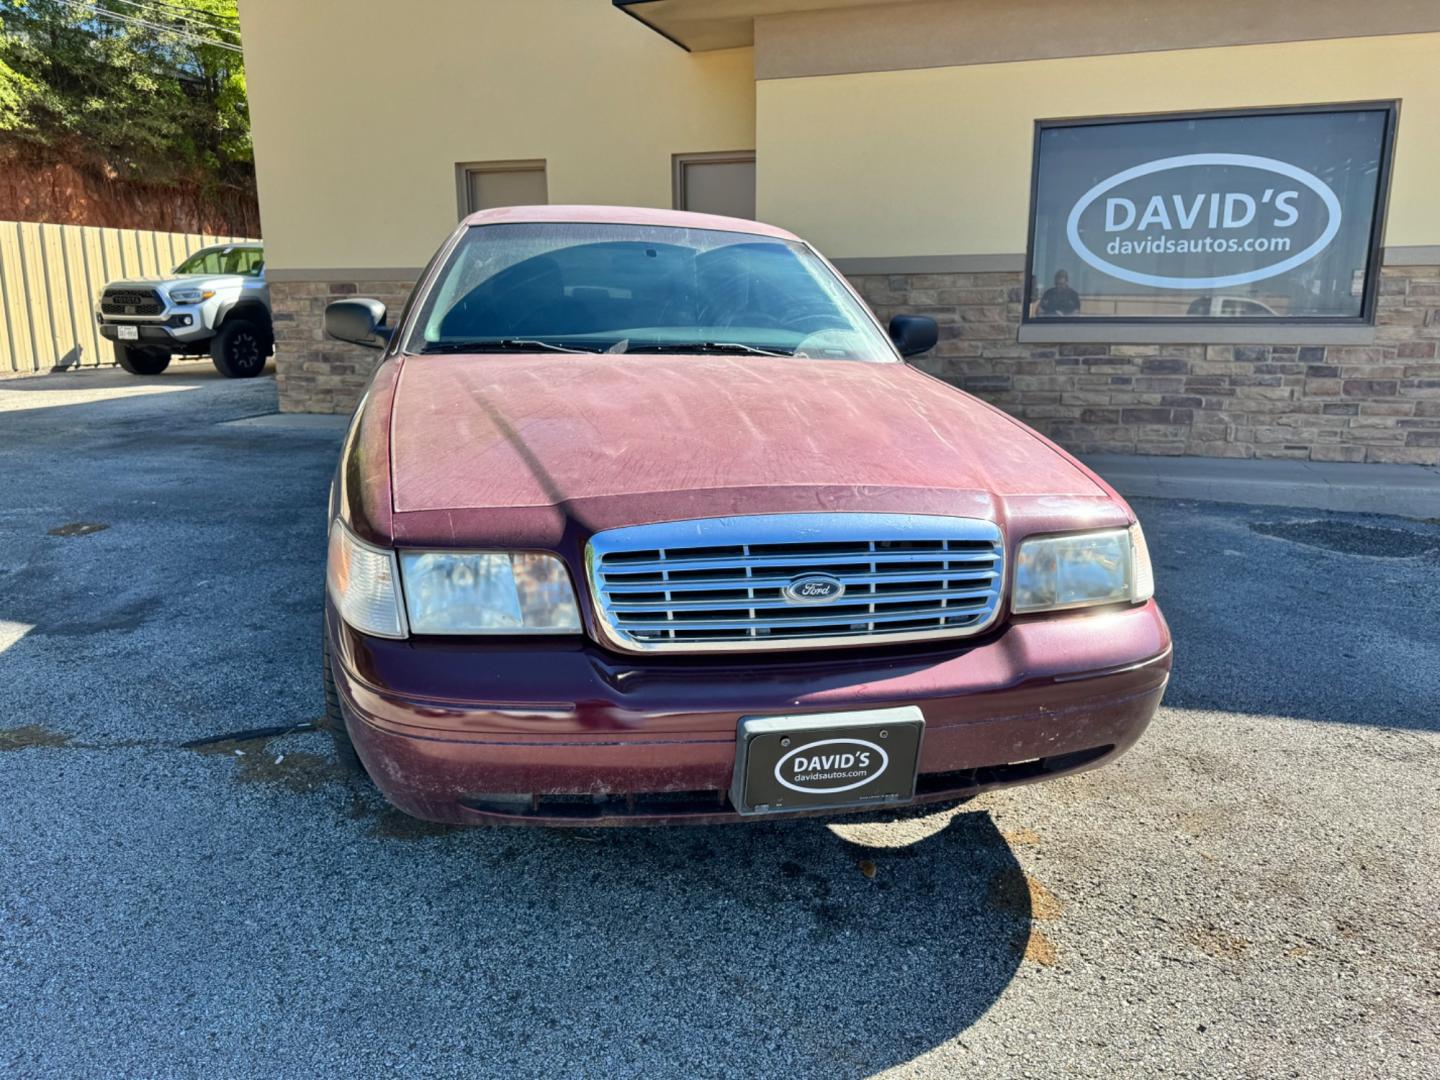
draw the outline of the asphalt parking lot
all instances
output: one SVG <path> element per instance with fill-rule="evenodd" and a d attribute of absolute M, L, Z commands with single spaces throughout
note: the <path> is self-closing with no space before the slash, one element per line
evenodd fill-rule
<path fill-rule="evenodd" d="M 151 381 L 96 372 L 0 382 L 0 1048 L 0 1073 L 22 1077 L 518 1076 L 1436 1077 L 1440 1068 L 1440 523 L 1152 499 L 1136 504 L 1149 536 L 1178 660 L 1164 710 L 1139 746 L 1110 769 L 983 797 L 957 810 L 896 820 L 630 831 L 446 830 L 411 822 L 339 776 L 322 731 L 184 749 L 181 743 L 231 731 L 317 720 L 325 495 L 340 434 L 333 424 L 276 420 L 273 379 L 225 382 L 207 364 L 180 364 Z"/>

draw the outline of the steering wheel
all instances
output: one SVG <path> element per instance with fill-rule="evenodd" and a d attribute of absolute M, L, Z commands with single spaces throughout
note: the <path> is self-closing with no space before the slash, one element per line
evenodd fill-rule
<path fill-rule="evenodd" d="M 844 326 L 836 326 L 836 321 L 833 315 L 822 313 L 812 313 L 797 316 L 784 321 L 782 328 L 808 334 L 833 329 L 844 329 Z"/>
<path fill-rule="evenodd" d="M 779 319 L 760 311 L 748 310 L 726 313 L 725 319 L 717 320 L 712 316 L 719 313 L 703 312 L 697 316 L 698 325 L 729 328 L 735 327 L 784 329 L 786 324 Z"/>

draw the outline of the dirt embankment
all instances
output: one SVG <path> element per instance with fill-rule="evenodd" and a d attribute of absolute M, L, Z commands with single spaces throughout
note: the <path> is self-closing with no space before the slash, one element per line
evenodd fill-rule
<path fill-rule="evenodd" d="M 25 221 L 251 237 L 261 237 L 257 199 L 253 190 L 226 188 L 206 191 L 193 184 L 153 185 L 112 178 L 90 168 L 66 162 L 38 160 L 21 151 L 0 149 L 0 220 Z"/>

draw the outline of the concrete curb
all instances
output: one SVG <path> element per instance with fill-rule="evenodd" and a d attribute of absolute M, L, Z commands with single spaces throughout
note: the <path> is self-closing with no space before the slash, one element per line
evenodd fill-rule
<path fill-rule="evenodd" d="M 312 433 L 330 436 L 344 434 L 350 422 L 350 414 L 324 414 L 282 413 L 276 412 L 222 422 L 218 426 L 228 428 L 260 429 L 281 432 Z"/>
<path fill-rule="evenodd" d="M 1423 519 L 1440 518 L 1440 467 L 1411 465 L 1327 463 L 1281 459 L 1233 459 L 1131 455 L 1089 455 L 1083 460 L 1126 497 L 1182 499 L 1395 515 Z"/>

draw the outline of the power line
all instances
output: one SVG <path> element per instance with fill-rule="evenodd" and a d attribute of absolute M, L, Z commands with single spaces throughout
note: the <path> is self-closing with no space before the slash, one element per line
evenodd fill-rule
<path fill-rule="evenodd" d="M 89 11 L 103 18 L 123 24 L 142 27 L 161 33 L 171 34 L 194 43 L 205 45 L 237 53 L 243 53 L 243 49 L 235 44 L 204 37 L 198 34 L 169 25 L 157 23 L 136 17 L 125 15 L 76 0 L 58 0 L 65 5 Z"/>
<path fill-rule="evenodd" d="M 179 9 L 174 9 L 168 4 L 157 4 L 165 9 L 176 10 L 177 14 L 165 17 L 173 22 L 184 24 L 201 32 L 218 33 L 227 33 L 236 37 L 240 36 L 239 30 L 232 26 L 222 26 L 218 23 L 205 22 L 201 19 L 197 19 L 186 14 L 179 14 Z M 114 3 L 123 4 L 128 7 L 132 7 L 139 12 L 150 12 L 151 8 L 134 0 L 110 0 Z M 128 19 L 137 19 L 141 17 L 134 14 L 128 14 Z"/>
<path fill-rule="evenodd" d="M 74 7 L 80 7 L 117 22 L 148 28 L 158 32 L 174 34 L 194 42 L 237 52 L 243 51 L 239 47 L 231 43 L 208 38 L 201 34 L 169 24 L 158 23 L 138 16 L 119 13 L 77 0 L 60 0 Z M 128 0 L 121 0 L 121 2 L 130 3 L 132 7 L 142 7 Z"/>
<path fill-rule="evenodd" d="M 238 28 L 240 24 L 237 16 L 217 11 L 208 11 L 200 8 L 158 0 L 151 0 L 147 3 L 140 3 L 135 0 L 110 0 L 144 11 L 157 7 L 173 14 L 176 19 L 218 29 L 232 30 Z M 16 14 L 22 13 L 26 0 L 0 0 L 0 7 L 15 7 Z"/>
<path fill-rule="evenodd" d="M 155 6 L 185 13 L 190 13 L 203 18 L 226 21 L 238 24 L 238 17 L 220 12 L 205 11 L 186 5 L 169 2 L 165 0 L 152 0 Z"/>
<path fill-rule="evenodd" d="M 236 28 L 208 22 L 179 13 L 169 17 L 174 21 L 191 26 L 204 31 L 230 34 L 238 38 L 241 32 Z M 119 3 L 143 12 L 148 12 L 151 8 L 134 0 L 112 0 L 112 2 Z M 156 6 L 179 12 L 185 10 L 196 10 L 194 9 L 183 9 L 167 4 L 157 4 Z M 124 17 L 133 18 L 140 18 L 132 15 Z"/>
<path fill-rule="evenodd" d="M 144 25 L 150 28 L 192 37 L 223 48 L 230 43 L 214 41 L 195 31 L 230 34 L 237 39 L 241 37 L 239 28 L 205 22 L 187 15 L 176 14 L 173 18 L 183 25 L 160 24 L 133 14 L 100 9 L 89 3 L 71 4 L 118 22 L 130 21 L 134 25 Z M 113 3 L 121 3 L 143 12 L 150 10 L 150 6 L 131 0 L 109 0 Z M 153 0 L 151 5 L 175 11 L 198 11 L 198 9 L 182 9 L 176 5 L 159 3 L 159 0 Z M 70 0 L 58 0 L 59 3 L 70 3 Z M 5 0 L 0 0 L 0 7 L 5 6 Z M 215 18 L 223 17 L 216 13 Z"/>

